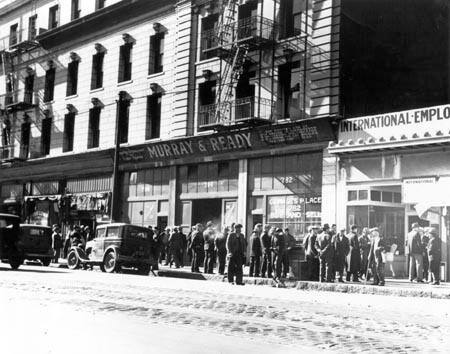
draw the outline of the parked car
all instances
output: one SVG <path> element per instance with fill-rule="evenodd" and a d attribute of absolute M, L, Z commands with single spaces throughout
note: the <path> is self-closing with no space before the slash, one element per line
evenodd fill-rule
<path fill-rule="evenodd" d="M 37 225 L 25 224 L 20 224 L 20 233 L 18 245 L 24 259 L 31 260 L 39 260 L 45 266 L 49 266 L 54 255 L 52 245 L 52 230 L 50 227 Z"/>
<path fill-rule="evenodd" d="M 2 262 L 8 262 L 12 269 L 18 269 L 23 262 L 23 255 L 19 250 L 18 245 L 20 229 L 20 219 L 17 215 L 4 214 L 0 214 L 0 258 Z"/>
<path fill-rule="evenodd" d="M 97 226 L 94 239 L 86 243 L 85 249 L 80 245 L 71 248 L 68 253 L 67 260 L 69 269 L 76 269 L 82 266 L 95 265 L 99 265 L 102 271 L 110 273 L 120 271 L 121 267 L 130 267 L 137 268 L 139 273 L 147 275 L 150 272 L 152 259 L 151 258 L 153 244 L 153 240 L 149 229 L 139 226 L 122 223 L 115 223 Z"/>

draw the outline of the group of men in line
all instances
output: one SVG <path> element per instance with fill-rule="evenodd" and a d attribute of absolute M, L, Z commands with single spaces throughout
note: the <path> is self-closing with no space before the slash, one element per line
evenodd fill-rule
<path fill-rule="evenodd" d="M 63 237 L 62 231 L 60 226 L 55 223 L 52 227 L 52 246 L 54 253 L 53 263 L 58 263 L 62 255 L 65 259 L 68 252 L 72 246 L 85 246 L 87 241 L 89 241 L 93 238 L 93 234 L 89 226 L 77 225 L 70 225 L 66 238 Z"/>

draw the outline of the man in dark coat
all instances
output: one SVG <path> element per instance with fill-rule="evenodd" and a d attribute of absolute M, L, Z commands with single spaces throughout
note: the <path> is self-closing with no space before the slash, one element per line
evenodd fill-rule
<path fill-rule="evenodd" d="M 384 275 L 385 271 L 384 268 L 385 264 L 383 258 L 382 253 L 384 253 L 386 249 L 386 245 L 382 237 L 379 232 L 379 228 L 374 228 L 370 230 L 372 238 L 371 248 L 369 254 L 369 264 L 372 268 L 372 272 L 374 276 L 374 282 L 371 284 L 373 285 L 385 286 L 385 280 Z"/>
<path fill-rule="evenodd" d="M 277 228 L 272 236 L 271 241 L 271 247 L 273 254 L 273 261 L 277 280 L 281 279 L 282 273 L 282 266 L 284 255 L 286 249 L 285 236 L 281 228 Z"/>
<path fill-rule="evenodd" d="M 218 270 L 219 274 L 223 275 L 225 271 L 226 259 L 227 252 L 226 245 L 226 241 L 229 234 L 230 229 L 227 225 L 226 227 L 225 225 L 223 233 L 216 233 L 216 235 L 214 241 L 215 251 L 217 255 L 218 265 Z"/>
<path fill-rule="evenodd" d="M 286 246 L 286 251 L 283 258 L 283 267 L 282 276 L 286 278 L 289 273 L 290 261 L 290 255 L 293 251 L 296 245 L 296 240 L 294 236 L 289 232 L 289 228 L 285 228 L 284 230 Z"/>
<path fill-rule="evenodd" d="M 322 233 L 317 236 L 316 241 L 315 247 L 318 251 L 320 265 L 319 278 L 319 282 L 332 282 L 333 263 L 334 257 L 334 251 L 332 243 L 332 237 L 330 233 L 330 229 L 329 224 L 324 224 L 322 229 Z"/>
<path fill-rule="evenodd" d="M 359 282 L 358 278 L 361 268 L 361 258 L 359 241 L 358 232 L 357 234 L 358 227 L 355 225 L 351 225 L 350 229 L 351 229 L 350 233 L 347 236 L 349 243 L 350 251 L 348 255 L 348 259 L 347 261 L 348 267 L 346 279 L 349 282 L 352 276 L 353 282 Z"/>
<path fill-rule="evenodd" d="M 314 281 L 318 280 L 319 269 L 319 265 L 318 252 L 316 248 L 317 231 L 321 228 L 318 226 L 308 226 L 308 233 L 305 238 L 303 244 L 304 246 L 308 272 L 307 280 Z"/>
<path fill-rule="evenodd" d="M 429 262 L 429 268 L 431 276 L 431 280 L 433 285 L 440 285 L 440 274 L 441 252 L 441 241 L 438 236 L 435 228 L 430 228 L 426 231 L 429 236 L 429 241 L 427 247 L 427 251 Z"/>
<path fill-rule="evenodd" d="M 411 226 L 412 230 L 408 234 L 405 243 L 405 254 L 409 256 L 409 279 L 412 283 L 415 277 L 419 283 L 423 283 L 423 253 L 421 239 L 419 232 L 419 224 L 414 222 Z"/>
<path fill-rule="evenodd" d="M 270 225 L 266 225 L 265 224 L 263 233 L 261 234 L 262 256 L 262 261 L 261 276 L 264 278 L 266 275 L 266 270 L 267 272 L 267 277 L 270 278 L 272 277 L 272 265 L 271 242 L 271 236 L 269 235 Z"/>
<path fill-rule="evenodd" d="M 178 227 L 174 227 L 172 232 L 169 237 L 168 243 L 169 247 L 170 261 L 170 268 L 174 262 L 176 268 L 180 268 L 180 250 L 182 250 L 183 246 L 183 241 L 180 233 Z"/>
<path fill-rule="evenodd" d="M 180 266 L 183 267 L 184 267 L 185 256 L 184 258 L 184 256 L 187 249 L 187 237 L 183 232 L 183 228 L 179 226 L 178 225 L 178 229 L 181 237 L 182 243 L 182 247 L 180 250 L 179 258 L 180 260 Z"/>
<path fill-rule="evenodd" d="M 237 282 L 235 283 L 239 285 L 244 285 L 243 280 L 243 262 L 245 255 L 246 244 L 245 237 L 241 232 L 242 228 L 242 224 L 236 224 L 234 227 L 235 232 L 232 232 L 228 235 L 226 245 L 227 250 L 228 266 L 228 282 L 231 283 Z"/>
<path fill-rule="evenodd" d="M 213 273 L 214 263 L 214 249 L 215 231 L 215 227 L 213 223 L 209 221 L 206 228 L 203 233 L 204 245 L 204 273 L 211 274 Z"/>
<path fill-rule="evenodd" d="M 54 256 L 52 262 L 54 263 L 58 263 L 61 255 L 61 250 L 63 246 L 62 236 L 60 226 L 55 224 L 54 226 L 53 224 L 52 243 L 52 247 L 54 251 Z"/>
<path fill-rule="evenodd" d="M 350 250 L 349 239 L 345 235 L 345 227 L 340 232 L 333 236 L 333 247 L 335 252 L 334 255 L 334 260 L 335 272 L 337 272 L 339 276 L 338 281 L 343 283 L 343 275 L 346 262 L 346 258 Z"/>
<path fill-rule="evenodd" d="M 256 276 L 254 277 L 259 277 L 260 266 L 260 262 L 262 254 L 262 248 L 261 243 L 260 236 L 262 229 L 262 224 L 257 223 L 254 228 L 254 229 L 250 238 L 250 263 L 249 276 L 251 277 Z"/>
<path fill-rule="evenodd" d="M 369 279 L 365 279 L 366 275 L 369 278 L 368 271 L 367 273 L 368 265 L 368 257 L 370 250 L 370 243 L 371 241 L 369 237 L 369 230 L 367 227 L 363 228 L 362 233 L 359 238 L 360 251 L 361 259 L 361 264 L 360 277 L 364 276 L 364 279 L 368 281 Z"/>
<path fill-rule="evenodd" d="M 421 237 L 421 241 L 423 256 L 423 278 L 427 281 L 429 277 L 429 260 L 427 251 L 427 247 L 429 242 L 429 233 L 428 231 L 424 232 L 422 229 L 419 233 Z"/>
<path fill-rule="evenodd" d="M 203 231 L 203 227 L 201 224 L 197 224 L 192 234 L 191 239 L 191 251 L 192 255 L 191 266 L 191 271 L 198 273 L 200 272 L 199 267 L 200 267 L 204 246 Z"/>

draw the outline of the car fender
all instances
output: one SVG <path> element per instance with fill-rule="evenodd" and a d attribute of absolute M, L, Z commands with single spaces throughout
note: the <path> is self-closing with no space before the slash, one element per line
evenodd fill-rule
<path fill-rule="evenodd" d="M 119 250 L 117 246 L 109 246 L 105 251 L 103 255 L 103 261 L 105 256 L 108 252 L 113 251 L 116 255 L 117 258 L 119 255 Z"/>
<path fill-rule="evenodd" d="M 80 247 L 76 246 L 70 248 L 69 253 L 72 249 L 74 251 L 77 256 L 80 260 L 86 260 L 87 258 L 85 251 Z"/>

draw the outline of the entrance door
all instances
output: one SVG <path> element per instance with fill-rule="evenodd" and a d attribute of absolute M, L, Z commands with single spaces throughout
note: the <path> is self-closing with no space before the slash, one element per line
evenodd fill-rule
<path fill-rule="evenodd" d="M 234 223 L 237 223 L 237 200 L 235 199 L 224 199 L 222 202 L 222 209 L 223 221 L 222 225 L 230 226 Z"/>

